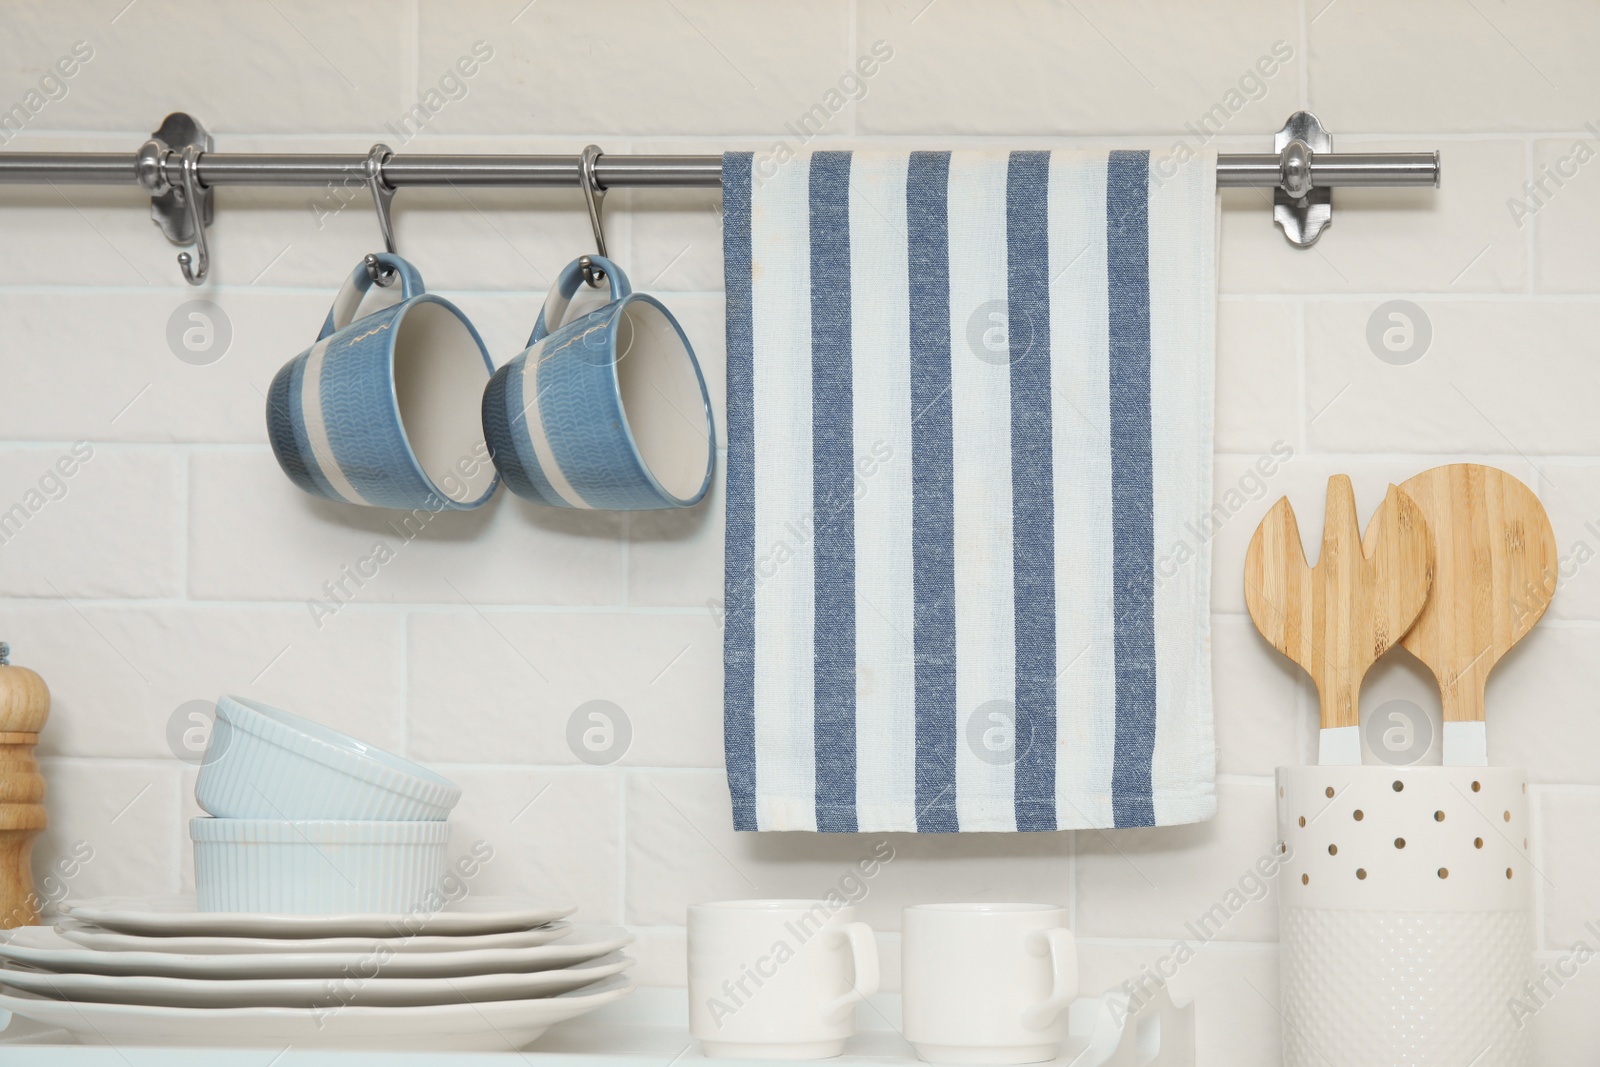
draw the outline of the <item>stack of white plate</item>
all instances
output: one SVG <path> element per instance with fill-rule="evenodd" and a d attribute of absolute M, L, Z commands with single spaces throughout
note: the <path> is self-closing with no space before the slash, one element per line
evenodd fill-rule
<path fill-rule="evenodd" d="M 55 927 L 35 926 L 0 932 L 0 1008 L 74 1033 L 88 1043 L 509 1051 L 530 1043 L 552 1025 L 615 1001 L 632 991 L 624 972 L 634 961 L 619 951 L 633 940 L 622 928 L 574 926 L 562 920 L 573 908 L 536 906 L 513 898 L 471 897 L 431 914 L 294 915 L 196 911 L 193 898 L 105 898 L 66 903 Z"/>

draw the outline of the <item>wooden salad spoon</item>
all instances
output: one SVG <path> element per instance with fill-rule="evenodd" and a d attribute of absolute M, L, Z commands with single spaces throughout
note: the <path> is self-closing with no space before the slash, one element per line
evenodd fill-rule
<path fill-rule="evenodd" d="M 1485 688 L 1490 671 L 1545 613 L 1556 587 L 1558 561 L 1554 533 L 1544 508 L 1532 490 L 1507 472 L 1478 464 L 1453 464 L 1430 469 L 1407 480 L 1400 488 L 1419 506 L 1433 535 L 1437 576 L 1428 603 L 1401 643 L 1430 669 L 1439 684 L 1444 719 L 1443 762 L 1448 765 L 1486 765 Z"/>

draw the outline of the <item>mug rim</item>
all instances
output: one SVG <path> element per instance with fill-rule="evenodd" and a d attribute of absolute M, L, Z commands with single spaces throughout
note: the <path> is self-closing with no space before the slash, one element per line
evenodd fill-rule
<path fill-rule="evenodd" d="M 677 319 L 661 301 L 646 293 L 631 292 L 607 306 L 609 323 L 613 324 L 632 302 L 639 301 L 654 307 L 672 327 L 681 341 L 700 390 L 702 409 L 709 442 L 705 474 L 699 486 L 691 496 L 681 498 L 668 491 L 659 481 L 645 460 L 634 434 L 621 393 L 621 383 L 614 352 L 615 343 L 614 336 L 611 345 L 613 350 L 608 381 L 611 394 L 621 415 L 620 430 L 637 468 L 660 499 L 670 501 L 675 507 L 690 507 L 702 500 L 708 491 L 715 471 L 715 428 L 708 388 L 693 347 Z M 564 322 L 563 329 L 572 324 Z"/>
<path fill-rule="evenodd" d="M 727 914 L 746 913 L 760 913 L 795 910 L 806 911 L 822 908 L 836 914 L 854 906 L 849 901 L 839 908 L 832 908 L 824 898 L 754 898 L 706 902 L 688 905 L 691 912 L 697 910 Z"/>
<path fill-rule="evenodd" d="M 1035 914 L 1066 911 L 1066 905 L 1018 902 L 937 902 L 908 905 L 903 909 L 907 912 L 914 912 L 977 915 L 1008 915 Z"/>
<path fill-rule="evenodd" d="M 498 488 L 500 477 L 497 467 L 482 496 L 470 501 L 455 501 L 424 470 L 417 456 L 398 405 L 398 389 L 395 377 L 395 348 L 401 323 L 412 308 L 420 303 L 431 302 L 444 307 L 463 325 L 476 345 L 491 379 L 496 369 L 480 334 L 461 310 L 449 300 L 431 292 L 423 291 L 392 306 L 397 312 L 393 320 L 394 332 L 386 348 L 386 367 L 390 412 L 405 443 L 406 457 L 416 475 L 444 504 L 438 511 L 457 510 L 473 510 L 486 504 Z M 356 326 L 368 316 L 351 321 L 344 329 Z"/>

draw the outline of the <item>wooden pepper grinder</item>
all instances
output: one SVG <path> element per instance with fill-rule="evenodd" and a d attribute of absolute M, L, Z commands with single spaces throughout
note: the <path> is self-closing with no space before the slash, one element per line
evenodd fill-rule
<path fill-rule="evenodd" d="M 33 751 L 49 713 L 50 697 L 46 683 L 34 670 L 9 664 L 9 645 L 0 641 L 0 929 L 38 923 L 40 901 L 35 891 L 31 868 L 32 840 L 47 826 L 47 814 L 42 802 L 46 786 Z"/>

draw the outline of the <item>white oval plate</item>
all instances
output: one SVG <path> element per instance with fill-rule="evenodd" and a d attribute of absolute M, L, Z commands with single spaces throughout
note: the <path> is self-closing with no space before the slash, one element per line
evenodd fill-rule
<path fill-rule="evenodd" d="M 378 1051 L 405 1050 L 513 1051 L 529 1044 L 553 1024 L 582 1015 L 628 995 L 634 987 L 626 976 L 615 976 L 593 987 L 552 997 L 479 1003 L 463 1002 L 403 1008 L 354 1005 L 338 1009 L 276 1008 L 183 1008 L 62 1001 L 28 995 L 0 993 L 0 1007 L 46 1025 L 73 1032 L 87 1044 L 222 1047 L 352 1048 Z"/>
<path fill-rule="evenodd" d="M 559 944 L 507 949 L 483 949 L 454 952 L 396 954 L 382 948 L 354 953 L 286 953 L 194 954 L 142 951 L 101 951 L 80 946 L 50 927 L 22 927 L 0 933 L 0 959 L 54 973 L 157 976 L 192 979 L 238 979 L 273 978 L 338 979 L 354 976 L 389 978 L 442 978 L 469 975 L 554 971 L 603 956 L 632 942 L 632 936 L 616 927 L 584 928 Z M 15 983 L 36 992 L 33 986 Z"/>
<path fill-rule="evenodd" d="M 380 950 L 398 954 L 420 954 L 474 950 L 527 948 L 547 944 L 564 938 L 574 929 L 571 923 L 561 920 L 527 930 L 477 935 L 447 936 L 424 935 L 386 938 L 363 937 L 281 938 L 188 936 L 157 936 L 121 933 L 63 918 L 56 922 L 55 929 L 65 939 L 95 950 L 114 952 L 148 952 L 190 954 L 240 954 L 367 953 Z"/>
<path fill-rule="evenodd" d="M 0 987 L 81 1003 L 90 1002 L 177 1007 L 233 1008 L 256 1007 L 323 1008 L 331 1010 L 352 1005 L 387 1006 L 418 1006 L 445 1003 L 528 999 L 553 996 L 587 986 L 629 968 L 635 961 L 618 953 L 566 968 L 525 973 L 484 973 L 452 977 L 386 977 L 380 970 L 375 977 L 228 979 L 42 972 L 9 966 L 0 967 Z"/>
<path fill-rule="evenodd" d="M 59 910 L 75 919 L 124 933 L 169 936 L 327 937 L 342 936 L 394 937 L 415 934 L 448 935 L 473 935 L 530 929 L 567 916 L 577 907 L 536 905 L 522 898 L 469 896 L 436 912 L 296 915 L 276 913 L 198 912 L 194 896 L 171 897 L 108 897 L 62 902 Z"/>

